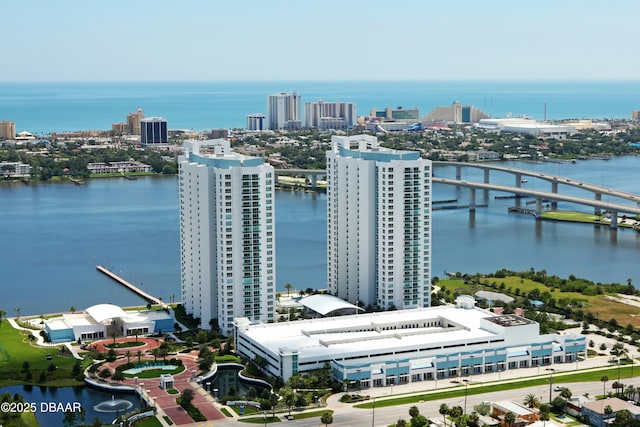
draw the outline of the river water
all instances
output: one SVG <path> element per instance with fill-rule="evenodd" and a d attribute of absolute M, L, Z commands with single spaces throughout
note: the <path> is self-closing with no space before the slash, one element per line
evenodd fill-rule
<path fill-rule="evenodd" d="M 105 265 L 146 290 L 167 300 L 180 295 L 177 179 L 173 177 L 149 177 L 131 181 L 120 179 L 91 180 L 84 186 L 45 183 L 29 186 L 22 184 L 0 184 L 0 232 L 2 247 L 0 262 L 0 307 L 12 315 L 18 306 L 23 314 L 38 314 L 68 309 L 72 305 L 79 309 L 105 302 L 126 305 L 143 303 L 140 299 L 104 277 L 94 269 L 97 264 Z M 476 202 L 489 204 L 471 215 L 466 209 L 433 211 L 433 275 L 442 276 L 444 271 L 491 272 L 504 267 L 515 270 L 546 269 L 548 273 L 563 276 L 573 274 L 596 281 L 625 283 L 628 278 L 640 284 L 637 262 L 640 251 L 640 232 L 577 224 L 537 221 L 530 216 L 507 213 L 507 209 L 516 202 L 512 199 L 495 199 L 496 193 L 489 193 L 485 200 L 479 190 Z M 326 287 L 326 198 L 324 194 L 278 191 L 276 195 L 277 283 L 280 290 L 289 282 L 297 289 Z M 508 166 L 555 174 L 631 192 L 640 192 L 637 177 L 640 157 L 621 157 L 607 161 L 594 160 L 571 163 L 500 163 Z M 106 421 L 115 414 L 94 412 L 93 406 L 111 399 L 111 395 L 86 388 L 43 389 L 39 388 L 8 387 L 0 390 L 22 393 L 29 402 L 78 401 L 89 410 L 87 421 L 98 415 Z M 468 203 L 469 190 L 437 184 L 433 188 L 434 201 L 457 199 L 456 205 Z M 38 419 L 44 427 L 61 425 L 61 415 L 38 414 Z M 491 183 L 514 185 L 514 176 L 492 171 Z M 462 179 L 482 182 L 482 170 L 463 168 Z M 550 192 L 550 183 L 530 179 L 522 186 Z M 435 167 L 434 174 L 443 177 L 455 177 L 455 168 Z M 590 197 L 579 189 L 561 186 L 559 191 Z M 560 204 L 560 209 L 590 211 L 589 207 Z M 114 396 L 139 405 L 134 396 Z"/>
<path fill-rule="evenodd" d="M 149 177 L 131 181 L 120 179 L 95 179 L 84 185 L 40 183 L 29 186 L 22 184 L 0 185 L 2 255 L 0 259 L 0 287 L 4 290 L 0 305 L 11 317 L 19 306 L 22 314 L 40 314 L 110 302 L 122 305 L 141 304 L 141 300 L 94 270 L 97 264 L 104 265 L 145 290 L 166 300 L 180 298 L 178 201 L 177 179 L 173 177 Z M 586 225 L 538 221 L 529 216 L 508 213 L 507 208 L 516 202 L 512 199 L 495 199 L 492 192 L 486 201 L 479 190 L 477 202 L 489 204 L 472 215 L 466 209 L 433 211 L 432 275 L 442 276 L 444 271 L 492 272 L 503 267 L 516 270 L 539 269 L 562 276 L 573 274 L 596 281 L 625 283 L 628 278 L 640 284 L 637 259 L 640 254 L 640 233 L 629 230 L 612 231 L 607 227 L 596 228 Z M 280 291 L 289 282 L 297 289 L 326 287 L 326 198 L 324 194 L 279 191 L 276 195 L 277 284 Z M 556 174 L 630 192 L 640 192 L 637 177 L 640 157 L 623 157 L 610 160 L 579 161 L 575 163 L 535 163 L 509 162 L 509 166 Z M 469 190 L 438 184 L 433 189 L 433 200 L 458 199 L 458 204 L 467 203 Z M 492 171 L 491 182 L 514 185 L 514 176 Z M 472 168 L 463 169 L 462 179 L 482 181 L 482 171 Z M 530 179 L 522 186 L 550 192 L 550 183 Z M 456 171 L 451 167 L 435 167 L 436 176 L 453 177 Z M 578 189 L 560 186 L 560 191 L 590 197 Z M 588 207 L 560 205 L 561 209 L 592 210 Z"/>

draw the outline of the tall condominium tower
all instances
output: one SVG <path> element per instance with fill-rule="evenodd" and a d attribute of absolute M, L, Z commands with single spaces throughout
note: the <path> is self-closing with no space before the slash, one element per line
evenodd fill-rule
<path fill-rule="evenodd" d="M 396 308 L 430 307 L 431 201 L 430 194 L 431 162 L 421 158 L 419 152 L 390 150 L 379 146 L 376 137 L 367 135 L 357 135 L 348 137 L 332 136 L 332 151 L 327 152 L 327 216 L 328 288 L 330 293 L 350 302 L 377 305 L 385 309 Z"/>
<path fill-rule="evenodd" d="M 271 130 L 285 129 L 290 130 L 300 129 L 301 125 L 302 116 L 301 105 L 301 96 L 294 92 L 290 94 L 281 93 L 268 96 L 267 112 L 268 128 Z"/>
<path fill-rule="evenodd" d="M 145 118 L 145 116 L 141 108 L 139 106 L 137 111 L 133 113 L 128 114 L 126 118 L 127 121 L 128 133 L 132 135 L 140 135 L 141 132 L 140 125 L 141 120 Z"/>
<path fill-rule="evenodd" d="M 333 129 L 350 129 L 354 127 L 357 120 L 357 108 L 355 103 L 349 102 L 333 102 L 315 101 L 317 102 L 305 103 L 305 127 L 314 128 L 322 130 Z"/>
<path fill-rule="evenodd" d="M 184 153 L 179 159 L 181 275 L 182 300 L 188 312 L 201 319 L 203 326 L 207 326 L 210 319 L 216 319 L 223 334 L 228 335 L 232 332 L 234 317 L 246 317 L 254 321 L 269 322 L 274 320 L 275 310 L 275 258 L 274 169 L 261 158 L 245 156 L 231 151 L 229 142 L 221 139 L 202 141 L 187 141 L 184 145 Z"/>

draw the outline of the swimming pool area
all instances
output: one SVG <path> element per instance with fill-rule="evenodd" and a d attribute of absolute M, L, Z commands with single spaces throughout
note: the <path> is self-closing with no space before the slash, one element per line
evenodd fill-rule
<path fill-rule="evenodd" d="M 169 365 L 162 363 L 148 363 L 143 365 L 138 365 L 134 368 L 126 369 L 128 370 L 123 371 L 124 374 L 135 375 L 141 372 L 149 370 L 159 369 L 169 371 L 173 371 L 179 367 L 175 365 Z"/>

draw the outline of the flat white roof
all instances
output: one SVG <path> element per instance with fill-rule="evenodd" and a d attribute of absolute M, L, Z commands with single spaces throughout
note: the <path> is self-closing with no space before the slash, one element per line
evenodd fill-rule
<path fill-rule="evenodd" d="M 384 348 L 391 349 L 408 348 L 427 345 L 431 343 L 439 345 L 455 341 L 465 341 L 482 338 L 491 338 L 497 336 L 493 332 L 480 328 L 481 318 L 496 317 L 493 313 L 477 307 L 466 309 L 450 305 L 443 306 L 351 315 L 277 323 L 251 325 L 243 333 L 251 339 L 277 354 L 280 349 L 299 349 L 299 360 L 313 359 L 330 360 L 345 354 L 374 353 Z M 426 321 L 447 326 L 423 327 Z"/>

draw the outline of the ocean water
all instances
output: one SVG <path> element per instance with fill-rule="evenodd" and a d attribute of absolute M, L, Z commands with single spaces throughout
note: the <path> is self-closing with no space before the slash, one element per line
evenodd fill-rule
<path fill-rule="evenodd" d="M 296 91 L 301 94 L 303 103 L 319 100 L 356 102 L 359 115 L 369 114 L 370 109 L 402 106 L 406 108 L 419 107 L 422 116 L 437 106 L 446 106 L 455 101 L 474 105 L 493 117 L 528 115 L 540 120 L 544 118 L 545 102 L 548 119 L 585 118 L 630 118 L 631 111 L 640 109 L 640 80 L 634 81 L 605 81 L 583 82 L 549 81 L 479 81 L 473 82 L 441 81 L 322 81 L 238 82 L 194 82 L 42 83 L 0 83 L 0 120 L 14 121 L 18 132 L 25 130 L 38 134 L 53 132 L 95 129 L 110 130 L 112 123 L 124 121 L 127 114 L 141 107 L 147 116 L 161 116 L 167 119 L 171 129 L 186 129 L 201 130 L 217 128 L 245 128 L 247 114 L 266 111 L 266 98 L 271 93 Z"/>

